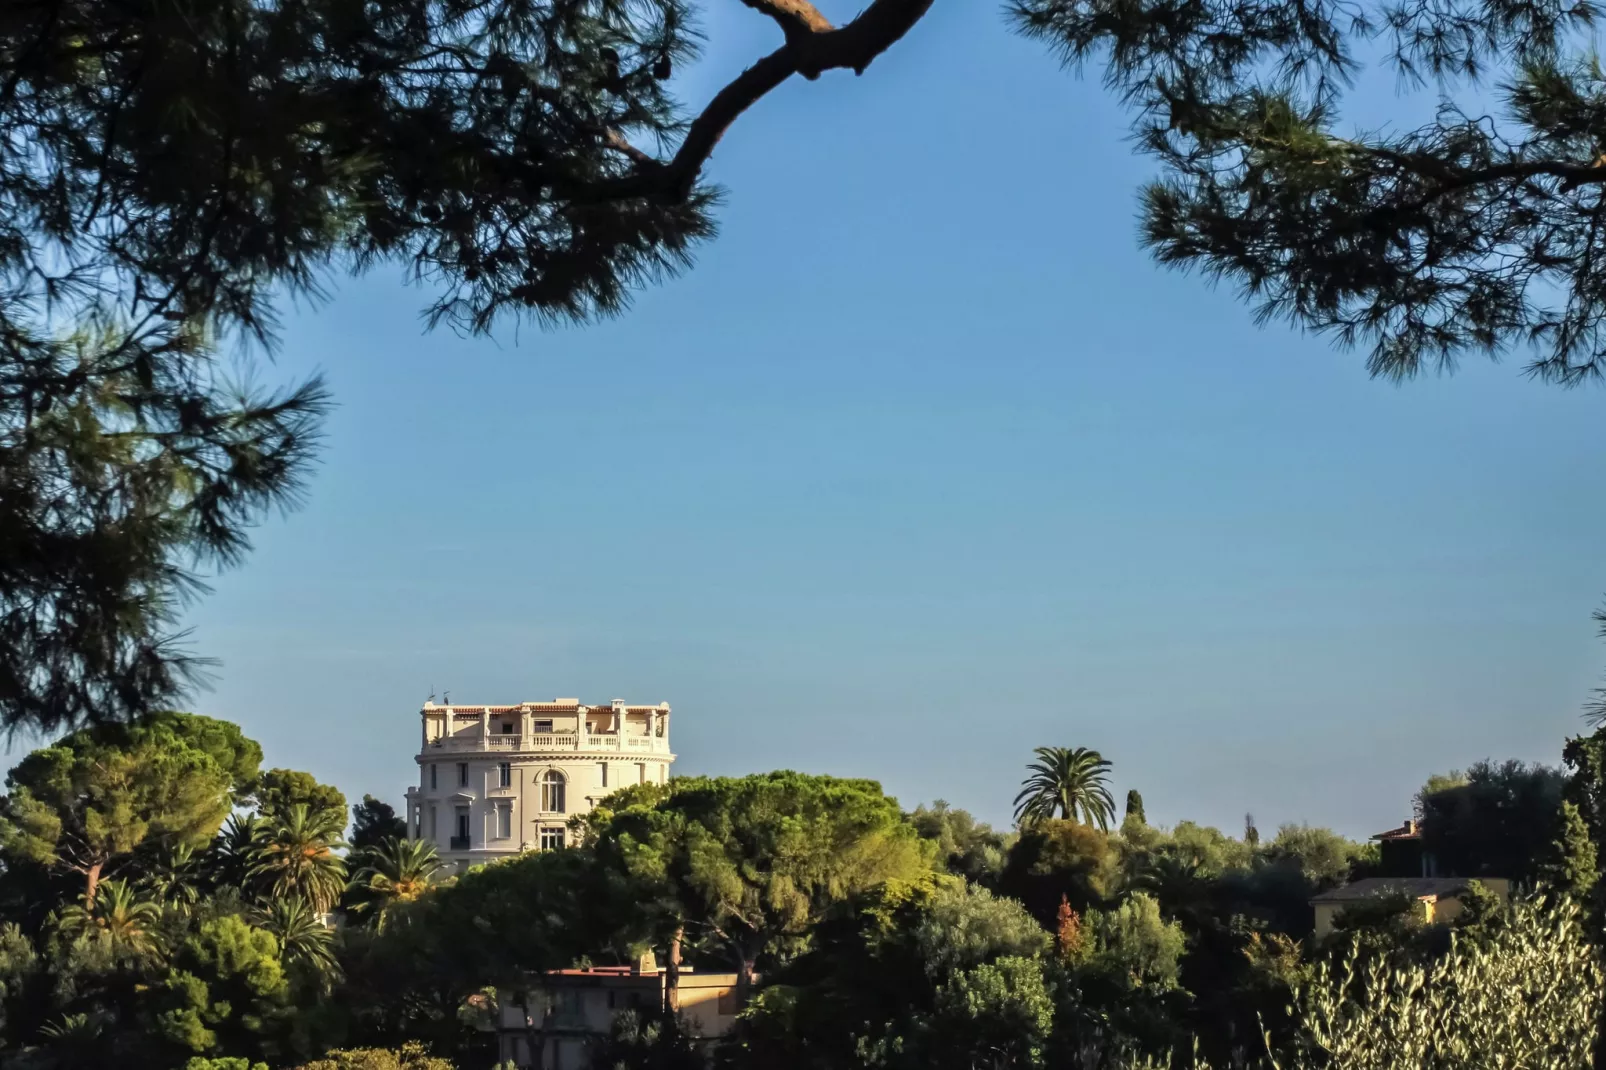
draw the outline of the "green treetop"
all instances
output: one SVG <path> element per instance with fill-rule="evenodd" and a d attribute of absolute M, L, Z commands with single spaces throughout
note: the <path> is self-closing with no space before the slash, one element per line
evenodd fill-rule
<path fill-rule="evenodd" d="M 310 773 L 285 769 L 272 769 L 261 774 L 254 791 L 258 811 L 268 822 L 283 822 L 295 805 L 305 806 L 314 820 L 335 827 L 337 837 L 344 829 L 347 817 L 345 796 L 336 787 L 319 783 Z"/>
<path fill-rule="evenodd" d="M 603 859 L 652 890 L 673 928 L 682 927 L 724 949 L 737 972 L 744 996 L 760 956 L 795 947 L 833 904 L 890 880 L 908 879 L 931 871 L 933 849 L 903 817 L 896 803 L 871 781 L 777 772 L 738 778 L 685 778 L 664 787 L 629 788 L 612 796 L 587 818 L 588 840 Z"/>
<path fill-rule="evenodd" d="M 86 906 L 92 904 L 100 878 L 148 841 L 201 848 L 218 832 L 234 801 L 236 785 L 254 774 L 261 750 L 233 725 L 190 714 L 166 714 L 147 724 L 133 727 L 110 726 L 81 730 L 27 756 L 7 776 L 8 793 L 0 802 L 0 842 L 8 855 L 80 874 L 85 882 Z"/>
<path fill-rule="evenodd" d="M 397 816 L 393 807 L 371 795 L 365 794 L 361 802 L 352 806 L 352 830 L 349 843 L 353 851 L 361 851 L 380 846 L 387 841 L 407 838 L 406 822 Z"/>

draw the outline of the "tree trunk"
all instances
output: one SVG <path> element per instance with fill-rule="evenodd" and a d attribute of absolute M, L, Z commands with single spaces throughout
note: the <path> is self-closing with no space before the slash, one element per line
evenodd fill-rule
<path fill-rule="evenodd" d="M 738 1010 L 746 1007 L 751 994 L 755 962 L 754 958 L 744 952 L 740 954 L 735 995 Z"/>
<path fill-rule="evenodd" d="M 86 880 L 86 888 L 84 896 L 86 910 L 93 908 L 104 863 L 97 861 L 89 866 L 85 872 Z"/>
<path fill-rule="evenodd" d="M 671 1015 L 678 1014 L 680 1007 L 679 986 L 684 926 L 678 926 L 670 940 L 666 957 L 664 1007 L 665 1012 Z"/>
<path fill-rule="evenodd" d="M 544 1070 L 545 1058 L 545 1009 L 543 1000 L 543 1013 L 539 1024 L 532 1014 L 527 992 L 521 1005 L 525 1021 L 525 1036 L 529 1060 L 528 1064 L 529 1070 Z"/>

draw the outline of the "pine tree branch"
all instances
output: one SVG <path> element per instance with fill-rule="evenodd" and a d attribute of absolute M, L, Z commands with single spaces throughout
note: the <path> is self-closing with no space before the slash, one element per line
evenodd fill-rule
<path fill-rule="evenodd" d="M 741 0 L 745 5 L 770 16 L 779 24 L 788 41 L 798 34 L 830 32 L 835 27 L 807 0 Z"/>
<path fill-rule="evenodd" d="M 793 28 L 786 45 L 753 64 L 720 90 L 692 123 L 674 156 L 667 162 L 638 160 L 634 173 L 562 190 L 577 201 L 594 203 L 640 197 L 675 202 L 689 198 L 702 169 L 726 131 L 751 106 L 796 73 L 812 80 L 826 70 L 849 69 L 860 75 L 878 57 L 898 41 L 928 12 L 934 0 L 876 0 L 856 18 L 839 28 L 833 28 L 804 0 L 743 0 Z M 799 33 L 796 28 L 808 24 L 810 15 L 828 28 Z"/>

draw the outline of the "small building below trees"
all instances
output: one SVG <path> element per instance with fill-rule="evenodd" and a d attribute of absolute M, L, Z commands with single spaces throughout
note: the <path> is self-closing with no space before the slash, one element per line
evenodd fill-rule
<path fill-rule="evenodd" d="M 1380 845 L 1378 876 L 1352 882 L 1313 897 L 1310 902 L 1315 914 L 1315 935 L 1319 938 L 1331 934 L 1340 915 L 1347 910 L 1380 905 L 1390 900 L 1403 898 L 1409 901 L 1413 912 L 1423 924 L 1447 924 L 1463 913 L 1461 897 L 1474 881 L 1509 902 L 1510 880 L 1486 877 L 1473 878 L 1441 875 L 1437 858 L 1425 847 L 1420 823 L 1413 819 L 1394 829 L 1370 837 Z"/>
<path fill-rule="evenodd" d="M 494 1012 L 499 1064 L 555 1070 L 587 1070 L 592 1064 L 592 1048 L 608 1034 L 618 1013 L 630 1010 L 653 1014 L 671 1004 L 667 972 L 648 955 L 633 966 L 605 966 L 549 971 L 520 991 L 502 993 Z M 735 1023 L 737 974 L 733 973 L 700 973 L 682 965 L 673 1000 L 686 1030 L 695 1038 L 707 1040 L 725 1035 Z M 539 1063 L 531 1057 L 537 1046 L 543 1051 Z"/>
<path fill-rule="evenodd" d="M 1448 924 L 1463 913 L 1461 898 L 1475 882 L 1499 896 L 1503 902 L 1509 899 L 1510 881 L 1497 878 L 1417 877 L 1407 878 L 1379 877 L 1356 881 L 1313 897 L 1310 901 L 1315 913 L 1315 934 L 1319 939 L 1333 933 L 1338 917 L 1347 910 L 1383 904 L 1392 899 L 1404 898 L 1410 902 L 1411 910 L 1423 925 Z"/>

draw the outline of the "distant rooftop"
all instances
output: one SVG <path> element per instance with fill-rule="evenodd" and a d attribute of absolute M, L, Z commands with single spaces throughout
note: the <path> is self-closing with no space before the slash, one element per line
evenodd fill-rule
<path fill-rule="evenodd" d="M 1407 820 L 1402 826 L 1372 836 L 1371 840 L 1382 841 L 1388 841 L 1420 839 L 1421 835 L 1420 826 L 1416 820 Z"/>
<path fill-rule="evenodd" d="M 664 711 L 671 709 L 667 701 L 656 704 L 633 704 L 617 699 L 605 704 L 583 706 L 578 698 L 557 698 L 552 700 L 538 700 L 509 705 L 483 705 L 456 703 L 437 703 L 432 700 L 426 701 L 422 707 L 424 711 L 439 711 L 457 714 L 508 713 L 524 711 L 545 712 L 573 712 L 582 708 L 608 710 L 613 708 L 635 711 L 657 710 Z"/>

